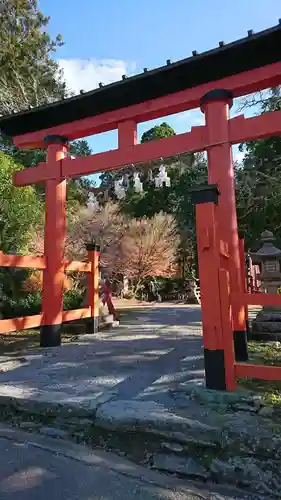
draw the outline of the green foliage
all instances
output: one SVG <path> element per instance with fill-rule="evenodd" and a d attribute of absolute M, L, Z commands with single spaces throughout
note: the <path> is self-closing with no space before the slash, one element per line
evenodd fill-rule
<path fill-rule="evenodd" d="M 17 275 L 18 273 L 12 271 L 8 274 L 7 273 L 5 282 L 1 284 L 2 291 L 1 296 L 1 305 L 0 307 L 1 313 L 5 319 L 8 318 L 19 317 L 27 315 L 40 314 L 42 301 L 42 292 L 34 292 L 25 294 L 21 291 L 21 287 L 23 276 Z M 64 293 L 64 310 L 71 310 L 79 308 L 83 306 L 85 291 L 83 288 L 75 288 Z M 13 282 L 13 287 L 7 286 L 7 279 L 10 279 L 10 282 Z M 15 283 L 18 283 L 19 289 L 15 292 Z"/>
<path fill-rule="evenodd" d="M 62 38 L 60 34 L 53 41 L 46 31 L 49 20 L 38 8 L 38 0 L 1 0 L 0 60 L 1 71 L 0 80 L 0 114 L 8 114 L 14 111 L 19 111 L 30 106 L 35 106 L 61 98 L 65 95 L 66 87 L 57 63 L 50 57 L 62 43 Z"/>
<path fill-rule="evenodd" d="M 6 136 L 0 135 L 0 150 L 7 154 L 13 158 L 15 162 L 21 165 L 26 168 L 34 167 L 40 162 L 46 160 L 46 152 L 43 150 L 28 150 L 18 149 L 13 143 L 11 138 Z"/>
<path fill-rule="evenodd" d="M 144 193 L 135 193 L 133 189 L 129 191 L 127 196 L 123 205 L 123 211 L 135 217 L 141 217 L 146 216 L 151 217 L 165 208 L 165 212 L 176 215 L 178 222 L 194 227 L 194 209 L 191 203 L 189 193 L 195 187 L 203 183 L 207 182 L 207 165 L 202 155 L 196 155 L 191 165 L 189 164 L 182 165 L 180 161 L 172 166 L 167 168 L 168 173 L 171 179 L 171 188 L 162 188 L 156 189 L 154 184 L 144 181 Z"/>
<path fill-rule="evenodd" d="M 92 150 L 87 140 L 83 139 L 79 139 L 81 140 L 72 141 L 74 142 L 70 143 L 69 150 L 70 155 L 77 156 L 87 156 L 92 154 Z"/>
<path fill-rule="evenodd" d="M 186 228 L 186 225 L 194 230 L 194 209 L 188 194 L 194 187 L 207 182 L 207 166 L 205 158 L 202 154 L 193 155 L 191 154 L 185 154 L 175 158 L 169 158 L 163 160 L 171 180 L 171 187 L 155 189 L 154 183 L 144 180 L 144 193 L 135 193 L 133 189 L 130 190 L 123 205 L 124 212 L 136 217 L 152 216 L 164 209 L 166 213 L 175 215 L 180 225 Z M 143 134 L 141 140 L 142 143 L 153 140 L 157 140 L 164 137 L 175 135 L 175 131 L 164 121 L 161 125 L 153 127 Z M 149 167 L 144 164 L 144 171 Z"/>
<path fill-rule="evenodd" d="M 27 315 L 40 314 L 41 310 L 41 292 L 34 292 L 18 297 L 12 297 L 8 295 L 2 295 L 1 300 L 1 313 L 5 319 L 25 316 Z"/>
<path fill-rule="evenodd" d="M 243 163 L 244 169 L 248 171 L 253 171 L 253 170 L 261 172 L 268 176 L 274 175 L 279 173 L 281 169 L 281 136 L 276 136 L 241 144 L 239 147 L 240 151 L 245 151 L 245 157 Z M 271 90 L 270 95 L 261 102 L 260 107 L 260 112 L 261 114 L 274 111 L 281 110 L 281 87 Z"/>
<path fill-rule="evenodd" d="M 65 292 L 64 297 L 64 310 L 70 310 L 77 309 L 83 306 L 85 291 L 84 289 L 77 287 Z"/>
<path fill-rule="evenodd" d="M 151 217 L 164 209 L 166 213 L 174 214 L 180 223 L 194 227 L 194 211 L 188 194 L 192 188 L 207 181 L 207 171 L 206 160 L 202 154 L 195 155 L 189 154 L 185 154 L 175 158 L 164 159 L 163 162 L 166 166 L 169 175 L 171 179 L 171 187 L 155 189 L 154 183 L 144 180 L 144 193 L 135 193 L 133 189 L 129 191 L 128 195 L 123 205 L 123 211 L 135 217 L 142 217 L 146 216 Z M 175 130 L 164 121 L 161 125 L 153 127 L 142 134 L 141 143 L 175 135 Z M 143 165 L 143 171 L 147 170 L 150 165 Z"/>
<path fill-rule="evenodd" d="M 277 387 L 277 389 L 269 391 L 265 394 L 265 404 L 273 406 L 278 409 L 281 410 L 281 394 L 280 389 L 279 387 L 279 391 Z"/>
<path fill-rule="evenodd" d="M 281 237 L 281 230 L 279 213 L 281 209 L 281 138 L 277 136 L 250 142 L 240 145 L 239 150 L 245 152 L 245 157 L 242 166 L 236 170 L 236 185 L 237 209 L 239 225 L 241 229 L 245 230 L 246 238 L 246 242 L 248 247 L 254 246 L 259 239 L 260 235 L 263 230 L 268 229 L 274 232 L 279 240 Z M 260 104 L 260 112 L 263 113 L 281 109 L 281 93 L 280 88 L 271 90 L 269 97 L 264 98 Z"/>
<path fill-rule="evenodd" d="M 12 181 L 14 172 L 20 168 L 12 159 L 0 151 L 0 249 L 6 253 L 21 253 L 24 249 L 29 239 L 30 231 L 40 222 L 42 215 L 42 209 L 33 187 L 18 188 L 13 186 Z M 33 310 L 33 300 L 30 296 L 23 298 L 21 293 L 22 289 L 22 282 L 27 278 L 28 270 L 17 270 L 10 268 L 0 268 L 0 285 L 1 307 L 2 313 L 7 317 L 13 317 L 21 314 L 23 310 L 29 311 Z"/>
<path fill-rule="evenodd" d="M 0 242 L 2 251 L 7 252 L 19 252 L 24 249 L 29 237 L 29 231 L 38 224 L 42 216 L 41 205 L 37 198 L 36 193 L 33 187 L 28 187 L 22 188 L 14 187 L 12 182 L 14 173 L 21 168 L 9 157 L 0 151 L 0 219 L 1 227 Z"/>
<path fill-rule="evenodd" d="M 18 149 L 13 143 L 11 139 L 0 135 L 0 149 L 8 155 L 14 158 L 15 162 L 21 165 L 25 168 L 31 168 L 36 166 L 39 162 L 46 161 L 46 151 L 37 149 L 31 150 L 26 150 Z M 89 191 L 93 184 L 93 182 L 87 177 L 80 177 L 82 178 L 67 179 L 67 200 L 76 206 L 81 204 L 85 204 L 87 200 Z M 77 156 L 86 156 L 92 154 L 92 151 L 87 141 L 88 140 L 78 140 L 71 143 L 69 149 L 70 155 Z M 45 185 L 38 184 L 35 187 L 37 193 L 42 197 L 44 197 L 45 189 Z"/>
<path fill-rule="evenodd" d="M 264 364 L 272 366 L 281 366 L 281 346 L 280 342 L 271 342 L 267 343 L 251 341 L 248 345 L 249 354 L 255 363 L 260 364 Z"/>
<path fill-rule="evenodd" d="M 144 132 L 141 138 L 141 143 L 148 142 L 146 141 L 156 140 L 167 137 L 175 135 L 175 132 L 173 128 L 169 126 L 166 122 L 161 123 L 163 124 L 157 125 L 155 126 L 148 130 L 148 131 Z"/>
<path fill-rule="evenodd" d="M 281 347 L 280 342 L 270 342 L 266 343 L 250 341 L 248 346 L 250 362 L 256 365 L 281 366 Z M 271 405 L 281 410 L 281 381 L 257 380 L 249 378 L 244 378 L 239 380 L 239 384 L 240 386 L 262 394 L 265 405 Z"/>
<path fill-rule="evenodd" d="M 86 204 L 90 190 L 93 185 L 92 180 L 88 177 L 82 177 L 78 178 L 68 179 L 67 184 L 67 202 L 77 202 L 78 205 L 82 205 Z M 83 139 L 75 141 L 70 144 L 69 151 L 70 155 L 77 156 L 87 156 L 92 154 L 92 150 L 89 145 L 88 141 Z"/>

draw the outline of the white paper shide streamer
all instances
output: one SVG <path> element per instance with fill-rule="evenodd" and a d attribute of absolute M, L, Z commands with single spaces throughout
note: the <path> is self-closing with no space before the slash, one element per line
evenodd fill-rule
<path fill-rule="evenodd" d="M 140 179 L 139 177 L 139 173 L 138 172 L 134 172 L 133 177 L 134 184 L 134 188 L 137 193 L 139 193 L 143 192 L 143 184 Z"/>
<path fill-rule="evenodd" d="M 155 187 L 157 188 L 161 188 L 164 186 L 169 187 L 171 186 L 171 182 L 170 178 L 167 173 L 166 168 L 163 164 L 159 168 L 159 172 L 157 176 L 155 178 Z"/>
<path fill-rule="evenodd" d="M 120 200 L 124 199 L 126 195 L 126 191 L 123 184 L 123 178 L 119 179 L 114 182 L 114 191 L 116 196 L 118 200 Z"/>

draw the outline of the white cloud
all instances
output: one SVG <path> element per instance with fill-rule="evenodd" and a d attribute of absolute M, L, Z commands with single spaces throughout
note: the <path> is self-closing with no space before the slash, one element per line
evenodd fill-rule
<path fill-rule="evenodd" d="M 92 58 L 87 60 L 79 59 L 59 59 L 58 62 L 59 66 L 63 69 L 64 75 L 68 88 L 78 94 L 80 90 L 88 91 L 97 88 L 100 82 L 107 84 L 120 80 L 123 74 L 130 75 L 135 71 L 136 64 L 121 60 L 111 59 L 100 60 Z"/>

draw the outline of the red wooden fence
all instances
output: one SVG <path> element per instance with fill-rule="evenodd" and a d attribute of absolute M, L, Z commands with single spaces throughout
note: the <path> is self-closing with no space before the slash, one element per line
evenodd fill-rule
<path fill-rule="evenodd" d="M 0 320 L 0 335 L 8 334 L 12 332 L 39 327 L 43 324 L 43 313 L 40 314 Z M 42 270 L 46 268 L 44 257 L 26 256 L 5 254 L 0 250 L 0 267 L 26 268 Z M 63 311 L 63 322 L 67 322 L 92 317 L 92 309 L 89 304 L 88 307 L 71 310 Z M 63 265 L 65 271 L 78 271 L 92 274 L 95 271 L 92 267 L 92 262 L 68 261 L 64 261 Z M 93 289 L 93 293 L 97 293 L 99 292 Z M 94 301 L 97 302 L 98 298 L 97 296 Z"/>

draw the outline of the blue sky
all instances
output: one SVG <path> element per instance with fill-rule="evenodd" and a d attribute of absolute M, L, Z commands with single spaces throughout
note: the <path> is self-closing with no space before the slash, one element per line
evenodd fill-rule
<path fill-rule="evenodd" d="M 252 29 L 257 32 L 277 24 L 281 14 L 281 0 L 144 0 L 140 1 L 130 0 L 39 0 L 39 7 L 43 12 L 51 17 L 49 28 L 51 35 L 62 34 L 65 45 L 58 50 L 56 57 L 63 68 L 68 85 L 78 93 L 80 89 L 89 90 L 96 87 L 100 81 L 107 83 L 121 79 L 122 73 L 131 74 L 141 72 L 143 67 L 153 68 L 165 64 L 167 59 L 178 60 L 189 56 L 194 49 L 200 52 L 216 47 L 221 39 L 226 43 L 246 36 L 248 30 Z M 204 116 L 197 110 L 169 117 L 166 121 L 179 133 L 189 130 L 191 126 L 201 124 Z M 117 147 L 117 132 L 114 131 L 89 138 L 94 152 L 103 151 Z M 142 124 L 138 128 L 139 135 L 156 123 L 161 123 L 162 119 Z"/>

